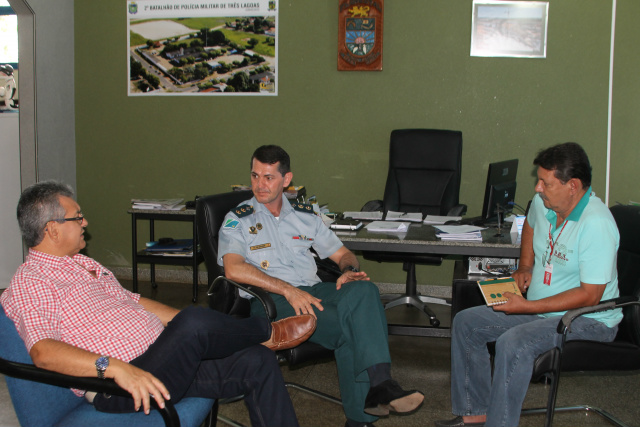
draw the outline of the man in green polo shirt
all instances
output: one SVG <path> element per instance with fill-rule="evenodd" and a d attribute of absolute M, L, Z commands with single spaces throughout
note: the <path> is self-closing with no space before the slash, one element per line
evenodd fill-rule
<path fill-rule="evenodd" d="M 541 151 L 533 162 L 537 167 L 536 192 L 523 227 L 520 263 L 513 277 L 526 297 L 507 293 L 508 302 L 502 305 L 473 307 L 456 314 L 452 331 L 452 412 L 458 416 L 451 420 L 435 422 L 436 427 L 469 426 L 517 426 L 536 357 L 559 344 L 560 336 L 556 331 L 559 317 L 568 310 L 597 304 L 602 300 L 619 296 L 616 265 L 619 236 L 616 224 L 608 209 L 591 190 L 591 167 L 585 151 L 577 143 L 564 143 Z M 614 340 L 622 314 L 619 309 L 579 317 L 572 324 L 568 340 L 581 339 L 607 342 Z M 493 378 L 486 343 L 496 341 Z"/>

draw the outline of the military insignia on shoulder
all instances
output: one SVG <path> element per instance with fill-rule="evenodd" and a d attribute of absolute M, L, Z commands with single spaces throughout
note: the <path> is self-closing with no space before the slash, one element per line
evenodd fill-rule
<path fill-rule="evenodd" d="M 240 218 L 247 216 L 253 213 L 254 212 L 253 207 L 254 206 L 248 205 L 242 205 L 235 208 L 234 213 Z"/>
<path fill-rule="evenodd" d="M 302 212 L 310 213 L 314 213 L 312 205 L 296 202 L 292 202 L 291 205 L 292 206 L 294 210 Z"/>

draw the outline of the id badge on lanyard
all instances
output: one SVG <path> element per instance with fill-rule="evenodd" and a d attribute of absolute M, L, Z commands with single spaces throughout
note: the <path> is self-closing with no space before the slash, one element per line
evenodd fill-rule
<path fill-rule="evenodd" d="M 553 266 L 550 262 L 545 265 L 545 269 L 543 281 L 544 284 L 550 286 L 551 282 L 551 278 L 553 270 Z"/>
<path fill-rule="evenodd" d="M 553 269 L 552 259 L 554 252 L 554 248 L 567 223 L 566 219 L 563 225 L 554 242 L 552 237 L 551 230 L 551 224 L 549 230 L 549 256 L 547 261 L 545 264 L 545 270 L 543 280 L 543 284 L 549 286 L 551 285 L 551 280 Z"/>

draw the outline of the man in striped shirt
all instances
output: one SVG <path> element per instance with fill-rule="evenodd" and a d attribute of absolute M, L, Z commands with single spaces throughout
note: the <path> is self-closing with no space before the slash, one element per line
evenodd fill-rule
<path fill-rule="evenodd" d="M 21 232 L 30 249 L 26 261 L 17 271 L 9 288 L 2 293 L 0 301 L 8 317 L 13 320 L 36 366 L 71 375 L 111 378 L 131 394 L 131 398 L 90 394 L 90 399 L 98 410 L 109 412 L 149 411 L 151 397 L 163 408 L 166 398 L 176 402 L 185 397 L 221 398 L 244 395 L 253 426 L 298 426 L 297 420 L 278 365 L 271 348 L 296 345 L 310 336 L 316 326 L 313 316 L 297 316 L 272 326 L 265 318 L 236 319 L 207 308 L 193 306 L 181 311 L 125 290 L 110 271 L 94 260 L 79 253 L 85 247 L 84 232 L 87 223 L 69 187 L 55 182 L 41 182 L 23 191 L 17 210 Z M 81 397 L 85 392 L 74 390 Z"/>

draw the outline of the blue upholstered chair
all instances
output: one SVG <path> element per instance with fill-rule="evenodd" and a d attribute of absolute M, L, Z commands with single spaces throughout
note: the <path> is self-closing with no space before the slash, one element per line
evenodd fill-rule
<path fill-rule="evenodd" d="M 201 425 L 214 406 L 215 400 L 202 398 L 185 398 L 175 405 L 169 403 L 163 411 L 153 409 L 148 416 L 142 412 L 119 414 L 103 413 L 96 411 L 94 407 L 85 400 L 76 396 L 70 391 L 69 387 L 126 395 L 125 391 L 118 386 L 111 380 L 101 380 L 97 378 L 83 378 L 64 375 L 41 369 L 35 367 L 12 321 L 6 317 L 4 310 L 0 306 L 0 372 L 6 376 L 6 381 L 13 405 L 19 421 L 22 427 L 67 427 L 88 426 L 95 427 L 132 426 L 140 427 L 163 426 L 171 426 L 196 427 Z M 215 420 L 215 414 L 211 419 Z"/>

